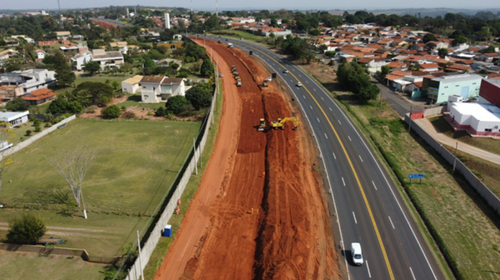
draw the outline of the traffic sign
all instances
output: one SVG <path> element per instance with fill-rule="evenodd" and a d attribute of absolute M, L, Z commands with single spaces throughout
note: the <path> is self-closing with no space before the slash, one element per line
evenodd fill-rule
<path fill-rule="evenodd" d="M 409 174 L 408 177 L 410 179 L 419 179 L 424 178 L 424 174 Z"/>

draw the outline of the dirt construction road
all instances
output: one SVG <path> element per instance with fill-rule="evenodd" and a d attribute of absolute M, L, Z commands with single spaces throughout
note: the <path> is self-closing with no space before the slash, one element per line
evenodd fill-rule
<path fill-rule="evenodd" d="M 296 131 L 292 130 L 293 123 L 286 123 L 284 130 L 269 130 L 263 133 L 256 130 L 260 118 L 265 118 L 267 123 L 275 119 L 292 116 L 292 111 L 280 91 L 274 81 L 261 91 L 256 82 L 260 83 L 269 75 L 262 66 L 236 49 L 227 49 L 225 45 L 207 41 L 207 49 L 212 46 L 213 61 L 218 61 L 223 78 L 224 100 L 221 121 L 214 149 L 200 186 L 186 214 L 176 238 L 156 275 L 156 279 L 340 279 L 334 244 L 324 197 L 320 191 L 317 174 L 312 168 L 316 156 L 305 128 L 301 127 Z M 236 66 L 242 81 L 242 87 L 236 87 L 230 68 Z"/>

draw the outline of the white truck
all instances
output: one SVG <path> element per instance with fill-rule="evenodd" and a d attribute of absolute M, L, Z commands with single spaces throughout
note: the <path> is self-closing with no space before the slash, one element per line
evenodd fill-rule
<path fill-rule="evenodd" d="M 229 42 L 228 43 L 228 48 L 233 47 L 233 43 Z"/>
<path fill-rule="evenodd" d="M 239 87 L 241 87 L 241 79 L 238 79 L 236 85 Z"/>

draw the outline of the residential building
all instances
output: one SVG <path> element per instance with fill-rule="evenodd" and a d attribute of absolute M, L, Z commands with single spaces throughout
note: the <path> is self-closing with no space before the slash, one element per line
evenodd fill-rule
<path fill-rule="evenodd" d="M 109 51 L 107 52 L 103 49 L 94 49 L 92 52 L 92 61 L 95 61 L 100 63 L 101 67 L 101 69 L 103 69 L 108 66 L 109 67 L 118 67 L 118 68 L 123 64 L 124 60 L 122 53 L 119 51 Z"/>
<path fill-rule="evenodd" d="M 184 96 L 187 89 L 184 82 L 186 80 L 182 78 L 170 78 L 163 76 L 144 76 L 139 83 L 141 87 L 141 98 L 142 102 L 147 103 L 156 103 L 163 102 L 167 101 L 169 97 L 175 96 L 179 95 Z"/>
<path fill-rule="evenodd" d="M 72 67 L 73 68 L 79 71 L 83 70 L 84 66 L 83 68 L 84 65 L 92 60 L 92 53 L 88 51 L 84 52 L 82 52 L 77 54 L 71 58 L 72 64 L 73 64 Z"/>
<path fill-rule="evenodd" d="M 45 54 L 46 54 L 44 50 L 39 49 L 35 51 L 36 55 L 37 55 L 37 59 L 42 60 L 45 58 Z"/>
<path fill-rule="evenodd" d="M 58 40 L 66 40 L 70 38 L 71 36 L 71 35 L 70 31 L 57 31 L 55 32 Z"/>
<path fill-rule="evenodd" d="M 132 94 L 137 92 L 140 88 L 139 84 L 143 77 L 144 76 L 138 75 L 137 75 L 133 77 L 125 80 L 121 82 L 122 88 L 122 92 L 125 93 L 130 93 Z"/>
<path fill-rule="evenodd" d="M 5 111 L 0 112 L 0 122 L 10 123 L 13 127 L 16 127 L 28 122 L 29 111 L 21 112 L 8 112 L 4 110 Z"/>
<path fill-rule="evenodd" d="M 31 105 L 38 105 L 50 101 L 54 99 L 56 95 L 53 91 L 49 89 L 44 88 L 42 89 L 37 90 L 24 94 L 21 98 Z"/>
<path fill-rule="evenodd" d="M 10 58 L 14 55 L 17 55 L 18 53 L 17 51 L 10 49 L 6 49 L 8 50 L 0 51 L 0 60 L 4 60 Z"/>
<path fill-rule="evenodd" d="M 19 87 L 23 88 L 24 94 L 43 88 L 48 88 L 56 83 L 55 75 L 55 71 L 50 71 L 46 69 L 28 69 L 30 70 L 19 71 L 15 71 L 8 73 L 0 74 L 0 83 L 3 85 L 16 85 Z"/>
<path fill-rule="evenodd" d="M 467 99 L 470 98 L 479 96 L 479 91 L 481 84 L 482 77 L 480 75 L 472 74 L 461 74 L 457 75 L 443 76 L 436 78 L 424 78 L 422 91 L 423 90 L 427 93 L 427 97 L 431 100 L 432 103 L 441 103 L 447 101 L 449 95 L 458 95 Z"/>
<path fill-rule="evenodd" d="M 118 48 L 118 52 L 119 51 L 123 54 L 127 54 L 128 49 L 127 44 L 127 42 L 123 41 L 119 41 L 121 42 L 113 42 L 109 43 L 109 46 L 112 48 Z"/>

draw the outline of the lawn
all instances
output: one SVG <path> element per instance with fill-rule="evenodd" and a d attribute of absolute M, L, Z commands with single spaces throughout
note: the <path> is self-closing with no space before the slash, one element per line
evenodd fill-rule
<path fill-rule="evenodd" d="M 200 126 L 200 122 L 180 122 L 136 120 L 132 121 L 115 120 L 111 121 L 92 119 L 76 119 L 68 124 L 64 129 L 59 129 L 26 148 L 13 155 L 13 163 L 3 174 L 3 185 L 0 193 L 2 201 L 11 208 L 3 209 L 0 221 L 5 223 L 22 209 L 36 209 L 46 220 L 48 227 L 64 227 L 56 230 L 57 236 L 68 240 L 66 247 L 85 248 L 93 257 L 113 257 L 120 254 L 122 246 L 134 240 L 136 230 L 142 230 L 147 221 L 170 187 L 192 146 L 192 140 L 197 134 Z M 80 211 L 71 218 L 62 211 L 66 195 L 71 199 L 70 189 L 64 180 L 46 160 L 58 151 L 87 145 L 89 149 L 95 150 L 97 154 L 89 171 L 83 182 L 82 188 L 89 219 L 84 220 Z"/>
<path fill-rule="evenodd" d="M 43 279 L 60 280 L 71 279 L 76 280 L 99 279 L 103 279 L 104 265 L 87 263 L 80 258 L 68 258 L 64 256 L 40 256 L 34 253 L 19 253 L 0 251 L 0 263 L 1 279 L 5 280 L 22 279 Z"/>
<path fill-rule="evenodd" d="M 462 177 L 451 175 L 451 167 L 441 158 L 419 137 L 408 134 L 407 128 L 388 104 L 381 107 L 379 101 L 366 105 L 359 105 L 352 101 L 348 93 L 337 92 L 331 96 L 342 100 L 354 122 L 362 127 L 361 131 L 374 141 L 372 145 L 377 146 L 395 173 L 404 184 L 404 188 L 399 189 L 404 196 L 407 204 L 415 206 L 426 218 L 428 222 L 442 241 L 443 250 L 448 256 L 448 260 L 455 264 L 456 271 L 464 279 L 498 279 L 498 265 L 500 261 L 500 252 L 498 248 L 500 244 L 499 218 L 494 213 L 478 196 Z M 448 279 L 453 279 L 434 243 L 418 218 L 421 231 L 422 230 L 438 259 L 440 265 Z M 425 174 L 425 180 L 420 184 L 409 184 L 406 175 L 415 172 Z M 326 84 L 333 82 L 329 80 L 322 82 Z M 309 69 L 313 74 L 315 69 Z M 413 216 L 418 215 L 413 210 Z"/>

